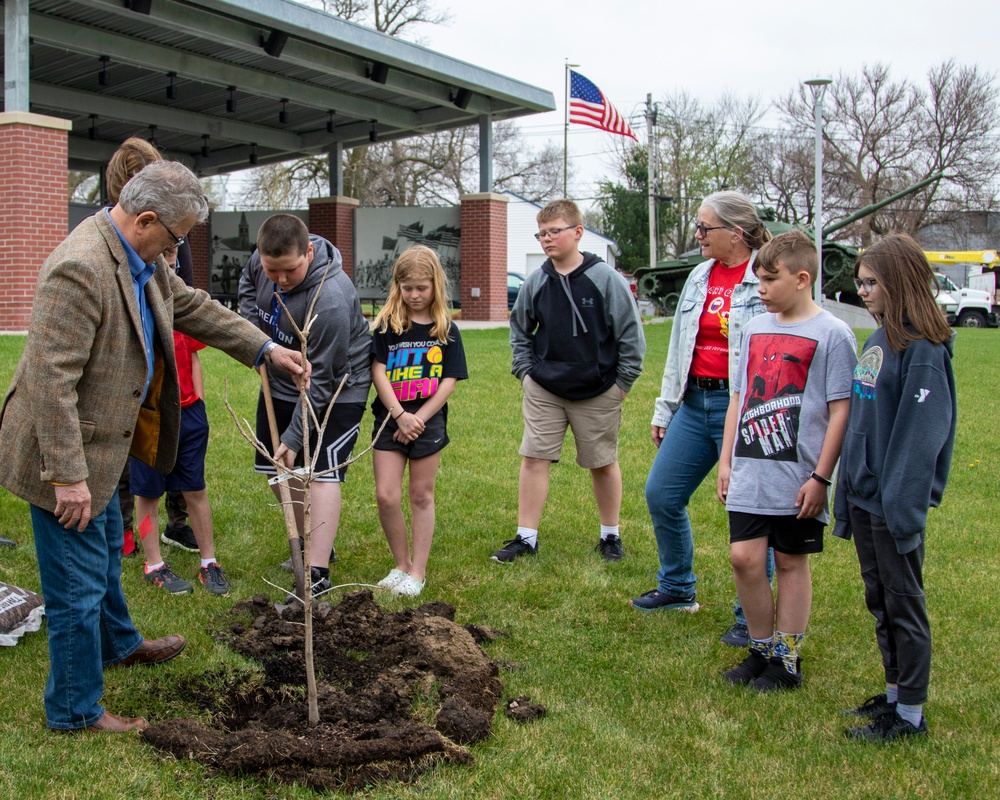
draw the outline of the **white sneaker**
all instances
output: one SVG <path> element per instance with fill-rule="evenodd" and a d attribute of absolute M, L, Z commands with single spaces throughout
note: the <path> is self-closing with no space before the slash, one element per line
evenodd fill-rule
<path fill-rule="evenodd" d="M 425 584 L 425 581 L 420 581 L 406 574 L 405 578 L 392 588 L 392 594 L 399 596 L 409 596 L 414 597 L 419 596 Z"/>
<path fill-rule="evenodd" d="M 392 589 L 398 585 L 408 577 L 407 573 L 395 568 L 393 568 L 385 577 L 376 584 L 380 588 Z"/>

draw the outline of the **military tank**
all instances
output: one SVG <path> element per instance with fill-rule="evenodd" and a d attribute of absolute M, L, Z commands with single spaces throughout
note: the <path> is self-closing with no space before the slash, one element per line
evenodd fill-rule
<path fill-rule="evenodd" d="M 854 213 L 823 228 L 822 274 L 824 295 L 831 299 L 839 298 L 841 302 L 862 306 L 853 283 L 853 270 L 859 251 L 857 247 L 840 242 L 825 242 L 826 237 L 896 201 L 925 187 L 943 177 L 943 173 L 937 173 L 879 202 L 866 206 Z M 697 249 L 683 254 L 679 258 L 660 261 L 653 267 L 642 267 L 634 271 L 638 293 L 652 301 L 662 315 L 671 316 L 675 313 L 681 290 L 694 267 L 706 260 Z M 777 220 L 774 208 L 758 208 L 758 214 L 773 237 L 799 227 L 812 238 L 814 234 L 813 226 L 796 226 Z"/>

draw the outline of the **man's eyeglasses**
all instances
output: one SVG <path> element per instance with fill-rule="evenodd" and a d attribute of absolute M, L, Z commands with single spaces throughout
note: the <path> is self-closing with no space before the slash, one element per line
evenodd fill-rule
<path fill-rule="evenodd" d="M 186 237 L 178 237 L 157 217 L 157 219 L 174 241 L 176 247 L 180 247 L 186 240 Z"/>
<path fill-rule="evenodd" d="M 696 223 L 694 227 L 695 227 L 695 232 L 705 236 L 708 232 L 719 229 L 731 229 L 733 226 L 707 226 L 702 223 Z"/>
<path fill-rule="evenodd" d="M 545 238 L 554 238 L 564 231 L 574 228 L 578 226 L 567 226 L 560 228 L 555 228 L 544 231 L 540 231 L 533 236 L 540 241 Z"/>
<path fill-rule="evenodd" d="M 866 293 L 871 293 L 873 289 L 877 284 L 877 280 L 873 278 L 860 279 L 854 278 L 853 282 L 858 292 L 864 291 Z"/>

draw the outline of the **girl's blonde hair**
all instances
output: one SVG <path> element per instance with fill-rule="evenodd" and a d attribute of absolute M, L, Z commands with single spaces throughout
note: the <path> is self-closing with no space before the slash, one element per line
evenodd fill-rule
<path fill-rule="evenodd" d="M 447 341 L 450 325 L 450 317 L 448 311 L 448 281 L 435 250 L 421 245 L 416 245 L 400 254 L 393 267 L 391 284 L 387 301 L 375 319 L 375 329 L 382 334 L 390 330 L 397 335 L 411 328 L 410 312 L 403 299 L 400 287 L 401 283 L 428 279 L 433 285 L 432 301 L 428 311 L 432 319 L 431 336 L 441 342 Z"/>
<path fill-rule="evenodd" d="M 905 350 L 909 342 L 924 339 L 936 344 L 944 344 L 950 340 L 953 333 L 935 299 L 937 288 L 936 278 L 923 251 L 914 239 L 905 233 L 889 233 L 860 254 L 853 273 L 857 279 L 859 268 L 863 265 L 873 274 L 884 297 L 884 314 L 875 317 L 884 329 L 890 348 L 896 351 Z"/>

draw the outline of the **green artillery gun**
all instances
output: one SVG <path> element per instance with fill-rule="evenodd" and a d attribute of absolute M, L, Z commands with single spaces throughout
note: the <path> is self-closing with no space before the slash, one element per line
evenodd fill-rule
<path fill-rule="evenodd" d="M 825 241 L 826 237 L 900 199 L 919 190 L 940 179 L 944 173 L 937 173 L 879 202 L 866 206 L 852 214 L 823 228 L 823 245 L 822 262 L 823 294 L 832 299 L 838 297 L 842 302 L 861 305 L 853 283 L 853 270 L 859 251 L 857 247 L 843 243 Z M 653 302 L 662 315 L 671 316 L 675 313 L 681 290 L 694 267 L 706 260 L 697 249 L 674 259 L 659 261 L 655 267 L 643 267 L 634 271 L 638 293 Z M 773 236 L 793 230 L 796 226 L 777 220 L 773 208 L 758 208 L 758 212 L 765 226 Z M 815 235 L 813 226 L 800 226 L 811 238 Z"/>

